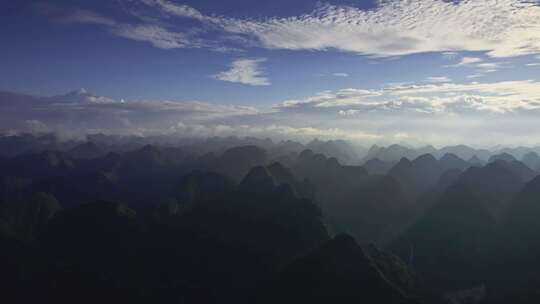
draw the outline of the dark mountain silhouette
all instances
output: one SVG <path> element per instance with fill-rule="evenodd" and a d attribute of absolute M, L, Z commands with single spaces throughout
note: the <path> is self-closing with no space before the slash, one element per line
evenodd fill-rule
<path fill-rule="evenodd" d="M 107 154 L 107 151 L 95 143 L 89 141 L 80 144 L 72 148 L 68 153 L 72 158 L 79 159 L 91 159 L 99 157 L 104 155 Z"/>
<path fill-rule="evenodd" d="M 482 284 L 482 277 L 478 275 L 481 271 L 483 263 L 478 263 L 488 254 L 487 249 L 491 239 L 496 231 L 496 222 L 490 211 L 486 206 L 490 202 L 478 197 L 473 193 L 468 185 L 462 182 L 457 182 L 446 191 L 435 205 L 400 237 L 389 246 L 390 250 L 410 263 L 434 290 L 446 292 L 453 290 L 472 288 Z"/>
<path fill-rule="evenodd" d="M 343 162 L 356 163 L 363 150 L 341 141 L 315 141 L 308 144 L 313 150 L 298 142 L 236 137 L 200 139 L 163 136 L 127 136 L 94 134 L 83 140 L 65 140 L 49 134 L 20 134 L 0 137 L 0 280 L 4 302 L 15 303 L 95 303 L 103 300 L 136 303 L 235 303 L 302 302 L 439 303 L 485 298 L 484 303 L 537 303 L 540 297 L 537 291 L 540 248 L 538 228 L 540 193 L 537 148 L 498 148 L 487 165 L 491 152 L 466 146 L 410 148 L 396 145 L 385 148 L 373 147 L 363 166 L 347 165 Z M 89 93 L 78 92 L 70 100 L 93 97 Z M 330 241 L 331 236 L 343 233 L 352 234 L 360 246 L 350 237 L 341 235 Z M 408 154 L 415 156 L 410 160 L 400 156 Z M 382 252 L 370 243 L 386 248 Z"/>
<path fill-rule="evenodd" d="M 389 171 L 388 175 L 394 177 L 402 186 L 402 188 L 407 198 L 414 200 L 429 187 L 432 183 L 436 182 L 443 170 L 443 169 L 437 160 L 430 154 L 425 154 L 410 162 L 407 158 L 403 158 Z"/>
<path fill-rule="evenodd" d="M 475 155 L 474 156 L 470 158 L 468 162 L 472 165 L 471 166 L 481 167 L 485 165 L 486 162 L 482 160 Z"/>
<path fill-rule="evenodd" d="M 502 154 L 497 154 L 490 157 L 488 161 L 488 163 L 496 162 L 496 161 L 500 160 L 508 162 L 513 162 L 518 160 L 512 155 L 508 153 L 500 153 Z"/>
<path fill-rule="evenodd" d="M 318 153 L 323 154 L 328 157 L 333 157 L 340 161 L 340 163 L 347 164 L 351 164 L 356 162 L 359 158 L 358 154 L 355 149 L 351 144 L 347 142 L 342 140 L 328 141 L 321 141 L 316 139 L 306 144 L 306 149 L 312 150 L 314 153 Z"/>
<path fill-rule="evenodd" d="M 390 162 L 393 161 L 397 161 L 403 158 L 412 159 L 416 158 L 419 155 L 418 152 L 413 149 L 409 148 L 399 145 L 393 145 L 386 147 L 380 147 L 375 145 L 370 148 L 366 157 L 366 160 L 377 158 L 382 161 Z"/>
<path fill-rule="evenodd" d="M 280 302 L 291 303 L 307 302 L 312 303 L 325 303 L 337 301 L 341 303 L 418 303 L 407 296 L 408 286 L 414 283 L 414 278 L 405 265 L 400 261 L 384 254 L 374 248 L 367 250 L 362 249 L 350 235 L 339 235 L 318 249 L 304 257 L 298 259 L 284 269 L 280 274 L 272 291 L 270 303 Z"/>
<path fill-rule="evenodd" d="M 386 174 L 397 164 L 397 161 L 382 161 L 377 158 L 373 158 L 364 163 L 362 166 L 371 174 L 385 175 Z"/>
<path fill-rule="evenodd" d="M 483 161 L 487 161 L 491 154 L 491 152 L 485 149 L 477 149 L 464 145 L 458 145 L 454 146 L 450 146 L 444 147 L 438 150 L 436 157 L 440 158 L 446 154 L 453 154 L 462 159 L 467 160 L 472 158 L 476 156 L 479 159 Z"/>
<path fill-rule="evenodd" d="M 467 169 L 473 165 L 473 164 L 462 159 L 457 156 L 457 155 L 449 153 L 445 153 L 443 157 L 439 159 L 439 162 L 441 166 L 443 171 L 446 171 L 452 169 L 458 169 L 462 171 L 466 170 Z"/>
<path fill-rule="evenodd" d="M 500 220 L 505 216 L 510 200 L 519 192 L 526 182 L 536 174 L 520 162 L 508 162 L 499 160 L 491 163 L 481 168 L 477 167 L 473 167 L 464 172 L 460 177 L 459 181 L 469 186 L 469 189 L 478 197 L 489 202 L 488 208 L 494 217 Z"/>
<path fill-rule="evenodd" d="M 471 166 L 469 163 L 452 154 L 446 154 L 439 160 L 435 159 L 431 154 L 425 154 L 412 161 L 410 161 L 404 158 L 390 170 L 388 174 L 399 181 L 407 198 L 411 200 L 416 200 L 439 180 L 443 173 L 452 169 L 464 170 Z"/>
<path fill-rule="evenodd" d="M 256 146 L 243 146 L 241 147 L 236 147 L 226 150 L 221 156 L 216 159 L 214 163 L 211 162 L 205 165 L 205 169 L 223 174 L 238 182 L 245 177 L 249 170 L 255 166 L 265 165 L 267 160 L 266 151 Z"/>
<path fill-rule="evenodd" d="M 521 161 L 532 170 L 539 171 L 540 169 L 540 156 L 535 152 L 529 152 L 522 157 Z"/>
<path fill-rule="evenodd" d="M 362 243 L 374 242 L 379 243 L 385 242 L 396 234 L 407 221 L 408 209 L 409 205 L 402 192 L 400 185 L 394 178 L 368 174 L 364 168 L 359 166 L 343 166 L 335 158 L 327 158 L 321 154 L 315 154 L 309 150 L 301 152 L 293 171 L 298 180 L 307 179 L 314 185 L 315 193 L 315 200 L 321 207 L 329 224 L 334 231 L 349 233 L 353 235 Z"/>
<path fill-rule="evenodd" d="M 516 147 L 509 147 L 503 148 L 499 151 L 497 152 L 502 153 L 506 153 L 512 155 L 514 158 L 519 159 L 523 159 L 524 156 L 529 153 L 534 152 L 536 147 L 527 147 L 520 146 Z"/>

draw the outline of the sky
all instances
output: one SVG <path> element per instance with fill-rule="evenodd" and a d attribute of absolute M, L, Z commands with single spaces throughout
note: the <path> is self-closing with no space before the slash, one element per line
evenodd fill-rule
<path fill-rule="evenodd" d="M 411 0 L 335 1 L 165 0 L 25 1 L 0 1 L 0 84 L 1 130 L 12 132 L 23 131 L 56 132 L 72 136 L 95 132 L 127 134 L 175 134 L 188 137 L 237 135 L 306 140 L 313 138 L 330 139 L 339 138 L 368 144 L 401 142 L 440 145 L 463 143 L 474 145 L 539 145 L 540 123 L 540 7 L 538 1 L 524 0 Z"/>

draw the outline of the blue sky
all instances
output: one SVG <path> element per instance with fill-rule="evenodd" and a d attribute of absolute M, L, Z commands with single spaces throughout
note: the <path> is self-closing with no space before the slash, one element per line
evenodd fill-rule
<path fill-rule="evenodd" d="M 422 0 L 350 1 L 272 1 L 160 0 L 58 1 L 13 1 L 0 4 L 0 34 L 3 38 L 0 54 L 0 90 L 43 96 L 56 96 L 83 87 L 94 95 L 117 101 L 159 103 L 170 101 L 178 103 L 202 103 L 210 107 L 250 107 L 254 112 L 205 120 L 181 115 L 166 120 L 170 125 L 155 129 L 169 129 L 173 126 L 204 131 L 201 135 L 220 135 L 216 128 L 243 135 L 247 129 L 260 128 L 260 135 L 340 137 L 363 141 L 402 141 L 439 143 L 471 141 L 466 132 L 457 129 L 466 126 L 481 136 L 480 144 L 494 142 L 494 135 L 513 143 L 536 143 L 536 138 L 515 132 L 534 129 L 540 94 L 540 8 L 537 1 L 510 0 L 462 1 Z M 127 124 L 141 131 L 149 128 L 136 119 Z M 55 130 L 59 124 L 35 117 L 37 121 Z"/>

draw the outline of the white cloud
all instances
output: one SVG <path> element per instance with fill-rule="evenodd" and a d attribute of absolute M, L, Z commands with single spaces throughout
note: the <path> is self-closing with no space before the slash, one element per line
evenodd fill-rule
<path fill-rule="evenodd" d="M 460 54 L 457 52 L 446 51 L 448 52 L 443 52 L 441 55 L 443 59 L 450 60 L 455 58 Z"/>
<path fill-rule="evenodd" d="M 108 26 L 115 26 L 118 24 L 113 19 L 100 15 L 92 11 L 78 8 L 64 8 L 53 5 L 45 2 L 40 3 L 36 4 L 36 9 L 42 14 L 55 21 L 61 22 L 72 23 L 77 23 L 94 24 Z"/>
<path fill-rule="evenodd" d="M 180 17 L 192 18 L 200 20 L 204 20 L 208 18 L 195 9 L 189 6 L 185 5 L 178 5 L 168 1 L 164 0 L 140 0 L 145 4 L 152 7 L 157 8 L 169 14 Z"/>
<path fill-rule="evenodd" d="M 224 81 L 249 85 L 256 86 L 267 86 L 271 84 L 268 78 L 264 76 L 259 64 L 266 61 L 266 58 L 248 59 L 237 59 L 230 65 L 230 69 L 213 76 L 213 78 Z"/>
<path fill-rule="evenodd" d="M 540 63 L 529 63 L 527 64 L 525 65 L 527 66 L 540 66 Z"/>
<path fill-rule="evenodd" d="M 182 33 L 168 31 L 168 30 L 159 26 L 153 25 L 120 25 L 111 29 L 112 32 L 117 35 L 124 38 L 140 41 L 151 43 L 154 47 L 162 49 L 172 49 L 190 47 L 198 47 L 197 43 L 193 42 L 188 36 Z"/>
<path fill-rule="evenodd" d="M 447 65 L 444 67 L 450 67 L 457 68 L 461 67 L 476 68 L 477 70 L 477 74 L 497 72 L 501 68 L 505 67 L 508 62 L 485 62 L 482 58 L 474 57 L 463 57 L 457 64 L 451 65 Z"/>
<path fill-rule="evenodd" d="M 347 73 L 333 73 L 332 76 L 337 77 L 348 77 L 351 76 Z"/>
<path fill-rule="evenodd" d="M 433 83 L 443 83 L 450 82 L 453 80 L 446 76 L 431 76 L 433 77 L 428 77 L 427 76 L 426 81 Z"/>
<path fill-rule="evenodd" d="M 435 0 L 397 0 L 395 1 L 380 1 L 379 7 L 371 10 L 362 10 L 354 7 L 326 5 L 321 6 L 312 13 L 286 18 L 270 18 L 262 20 L 247 20 L 222 18 L 215 22 L 227 32 L 243 34 L 255 37 L 262 47 L 273 49 L 308 50 L 324 50 L 335 49 L 362 54 L 381 56 L 396 56 L 427 52 L 462 51 L 485 51 L 490 57 L 504 57 L 540 53 L 540 33 L 537 29 L 540 25 L 540 8 L 534 2 L 525 0 L 465 0 L 458 2 Z"/>
<path fill-rule="evenodd" d="M 467 75 L 466 78 L 471 79 L 483 77 L 487 76 L 486 75 L 478 73 L 479 74 L 475 74 Z"/>
<path fill-rule="evenodd" d="M 14 107 L 12 94 L 0 94 L 0 129 L 37 131 L 44 130 L 70 135 L 102 132 L 110 134 L 174 134 L 184 136 L 250 136 L 280 138 L 309 139 L 315 137 L 330 139 L 341 138 L 364 142 L 393 142 L 398 138 L 435 144 L 465 143 L 492 144 L 498 140 L 513 144 L 517 141 L 535 144 L 540 127 L 537 122 L 540 111 L 540 81 L 530 80 L 485 83 L 475 82 L 467 83 L 395 84 L 380 88 L 325 91 L 305 99 L 286 101 L 269 110 L 233 105 L 195 101 L 117 101 L 109 98 L 96 96 L 83 91 L 55 97 L 34 97 L 18 94 L 18 102 Z"/>
<path fill-rule="evenodd" d="M 337 50 L 378 57 L 388 57 L 430 52 L 440 52 L 449 59 L 455 57 L 458 51 L 473 51 L 484 52 L 491 57 L 507 57 L 540 53 L 540 8 L 534 0 L 464 0 L 460 1 L 430 0 L 380 0 L 376 8 L 365 10 L 349 6 L 320 5 L 312 12 L 286 18 L 276 17 L 253 19 L 206 15 L 192 7 L 165 0 L 120 0 L 129 3 L 130 10 L 135 10 L 133 3 L 145 5 L 138 15 L 143 24 L 123 24 L 86 10 L 71 10 L 69 14 L 62 14 L 50 9 L 46 13 L 74 22 L 91 23 L 108 27 L 123 37 L 152 43 L 156 47 L 166 48 L 197 47 L 203 46 L 212 49 L 223 47 L 223 41 L 211 40 L 204 33 L 208 31 L 220 32 L 223 37 L 234 35 L 239 38 L 235 43 L 271 49 L 304 50 Z M 176 25 L 168 21 L 168 17 L 189 18 L 203 22 L 198 28 Z M 161 13 L 150 18 L 142 17 L 156 11 Z M 151 37 L 152 33 L 156 35 L 157 44 Z M 118 26 L 132 30 L 118 30 Z"/>
<path fill-rule="evenodd" d="M 479 63 L 483 61 L 483 59 L 475 57 L 463 57 L 457 65 L 458 66 L 466 66 Z"/>
<path fill-rule="evenodd" d="M 383 113 L 400 115 L 410 113 L 439 114 L 445 115 L 487 113 L 499 114 L 525 112 L 532 110 L 540 111 L 540 82 L 532 80 L 523 80 L 519 81 L 506 81 L 490 83 L 484 83 L 472 82 L 467 84 L 445 83 L 439 83 L 420 85 L 395 85 L 376 90 L 352 89 L 346 89 L 335 91 L 326 91 L 302 100 L 288 100 L 274 107 L 283 111 L 291 111 L 318 112 L 334 108 L 339 108 L 338 113 L 342 116 L 351 116 L 369 113 Z"/>
<path fill-rule="evenodd" d="M 479 72 L 486 73 L 490 73 L 495 72 L 502 66 L 498 63 L 488 62 L 490 63 L 480 63 L 475 65 Z"/>

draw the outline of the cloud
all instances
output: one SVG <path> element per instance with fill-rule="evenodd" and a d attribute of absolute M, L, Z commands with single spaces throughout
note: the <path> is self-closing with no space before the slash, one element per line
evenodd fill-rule
<path fill-rule="evenodd" d="M 211 124 L 234 117 L 256 115 L 260 112 L 256 109 L 251 107 L 207 103 L 198 101 L 119 101 L 101 96 L 96 96 L 85 91 L 80 90 L 68 94 L 50 97 L 38 97 L 9 93 L 0 93 L 0 130 L 17 128 L 23 130 L 33 131 L 39 129 L 46 129 L 63 133 L 85 133 L 95 131 L 126 133 L 134 133 L 142 129 L 147 130 L 158 130 L 164 132 L 177 125 L 179 121 L 189 124 Z M 11 101 L 19 101 L 15 104 Z"/>
<path fill-rule="evenodd" d="M 331 91 L 325 91 L 303 99 L 285 101 L 269 109 L 195 101 L 161 101 L 157 100 L 137 101 L 120 101 L 79 90 L 68 94 L 50 97 L 40 97 L 0 92 L 0 130 L 11 131 L 56 132 L 62 135 L 82 135 L 90 133 L 154 135 L 152 134 L 171 134 L 188 137 L 229 136 L 250 136 L 305 140 L 317 137 L 327 139 L 342 138 L 366 143 L 383 142 L 393 142 L 398 139 L 436 144 L 468 143 L 481 144 L 494 144 L 498 141 L 537 144 L 535 136 L 540 130 L 537 120 L 540 113 L 540 82 L 535 80 L 518 81 L 416 84 L 412 83 L 388 85 L 380 88 L 353 88 Z"/>
<path fill-rule="evenodd" d="M 466 78 L 471 79 L 483 77 L 487 76 L 486 75 L 478 73 L 479 74 L 475 74 L 467 75 Z"/>
<path fill-rule="evenodd" d="M 194 34 L 181 31 L 168 29 L 161 24 L 153 23 L 148 23 L 134 24 L 117 22 L 111 18 L 100 15 L 92 11 L 78 8 L 66 8 L 44 3 L 36 5 L 39 12 L 52 20 L 63 23 L 71 23 L 92 24 L 102 26 L 111 33 L 122 38 L 150 43 L 154 47 L 167 50 L 171 49 L 186 48 L 197 48 L 205 46 L 202 40 L 192 35 Z M 194 18 L 194 16 L 187 14 L 187 16 Z"/>
<path fill-rule="evenodd" d="M 205 20 L 209 18 L 205 16 L 197 10 L 189 6 L 185 5 L 178 5 L 168 1 L 162 0 L 140 0 L 148 6 L 160 9 L 161 10 L 166 13 L 171 14 L 175 16 L 182 17 L 191 18 L 199 20 Z"/>
<path fill-rule="evenodd" d="M 488 73 L 496 72 L 497 71 L 505 66 L 506 62 L 485 62 L 482 58 L 474 57 L 463 57 L 457 64 L 451 65 L 447 65 L 444 67 L 461 68 L 459 67 L 477 68 L 477 74 Z"/>
<path fill-rule="evenodd" d="M 441 55 L 443 59 L 450 60 L 455 58 L 460 54 L 457 52 L 446 51 L 448 52 L 443 52 Z"/>
<path fill-rule="evenodd" d="M 109 26 L 114 27 L 117 23 L 113 19 L 100 15 L 92 11 L 83 9 L 70 7 L 68 8 L 59 7 L 48 3 L 43 2 L 35 5 L 36 10 L 41 14 L 44 15 L 50 19 L 58 22 L 73 23 L 95 24 L 100 25 Z"/>
<path fill-rule="evenodd" d="M 473 64 L 477 64 L 478 63 L 483 62 L 483 59 L 475 57 L 463 57 L 460 61 L 456 66 L 468 66 Z"/>
<path fill-rule="evenodd" d="M 322 73 L 318 75 L 321 77 L 336 77 L 345 78 L 350 76 L 350 74 L 342 72 L 335 72 L 337 73 L 332 73 L 328 74 Z"/>
<path fill-rule="evenodd" d="M 267 86 L 271 84 L 268 78 L 263 76 L 263 72 L 259 65 L 267 60 L 266 58 L 248 59 L 245 58 L 236 60 L 230 65 L 230 69 L 212 76 L 214 78 L 223 81 L 238 83 L 255 86 Z"/>
<path fill-rule="evenodd" d="M 120 25 L 112 28 L 111 32 L 121 37 L 138 41 L 147 42 L 153 45 L 154 47 L 162 49 L 172 49 L 192 47 L 193 48 L 200 47 L 200 45 L 185 34 L 181 33 L 168 31 L 167 29 L 154 25 Z"/>
<path fill-rule="evenodd" d="M 531 114 L 540 112 L 540 82 L 532 80 L 523 80 L 519 81 L 506 81 L 490 83 L 483 83 L 473 82 L 466 84 L 446 83 L 438 83 L 421 85 L 413 84 L 387 86 L 381 89 L 346 89 L 335 91 L 325 91 L 302 100 L 289 100 L 275 106 L 275 109 L 283 111 L 319 112 L 337 108 L 338 113 L 342 116 L 350 116 L 374 113 L 389 115 L 423 114 L 438 115 L 473 115 L 481 113 L 490 114 L 526 113 L 532 110 Z"/>
<path fill-rule="evenodd" d="M 446 76 L 433 76 L 431 77 L 427 77 L 426 81 L 433 83 L 441 83 L 450 82 L 453 80 Z"/>
<path fill-rule="evenodd" d="M 227 32 L 242 34 L 253 37 L 261 47 L 272 49 L 305 50 L 329 50 L 334 49 L 361 54 L 379 56 L 397 56 L 429 52 L 462 51 L 481 51 L 492 57 L 506 57 L 539 53 L 540 49 L 540 8 L 534 2 L 525 0 L 487 0 L 483 1 L 467 0 L 456 2 L 437 0 L 398 0 L 394 1 L 380 1 L 377 9 L 365 10 L 347 6 L 322 5 L 312 12 L 307 14 L 285 18 L 274 17 L 261 20 L 251 20 L 227 18 L 219 18 L 213 22 Z"/>
<path fill-rule="evenodd" d="M 222 46 L 217 40 L 208 38 L 207 32 L 219 33 L 224 37 L 232 35 L 238 37 L 237 41 L 229 41 L 234 49 L 239 42 L 245 46 L 256 46 L 268 49 L 303 50 L 314 50 L 321 51 L 336 50 L 377 57 L 389 57 L 431 52 L 440 52 L 448 58 L 454 57 L 458 51 L 473 51 L 484 52 L 490 57 L 508 57 L 540 53 L 540 8 L 534 0 L 469 0 L 455 1 L 433 0 L 380 0 L 375 8 L 368 10 L 347 6 L 320 4 L 311 12 L 291 17 L 241 18 L 207 15 L 188 5 L 182 5 L 166 0 L 123 0 L 133 12 L 134 2 L 144 6 L 135 14 L 144 22 L 130 26 L 161 27 L 176 41 L 176 33 L 183 36 L 179 41 L 165 45 L 177 47 L 203 46 L 212 49 Z M 116 27 L 118 22 L 91 12 L 82 10 L 71 10 L 70 14 L 59 13 L 49 8 L 49 15 L 59 15 L 65 19 L 85 23 L 92 23 L 108 27 Z M 187 26 L 169 22 L 171 17 L 197 20 L 203 24 Z M 150 42 L 157 47 L 162 47 L 162 43 L 152 43 L 144 31 L 142 36 L 147 38 L 137 40 Z M 187 33 L 197 37 L 193 40 L 185 40 Z M 159 12 L 151 18 L 141 18 L 153 12 Z M 132 34 L 120 36 L 128 38 L 140 37 Z M 163 31 L 156 31 L 157 35 L 161 35 Z M 123 33 L 117 30 L 113 33 Z"/>
<path fill-rule="evenodd" d="M 248 136 L 257 137 L 300 140 L 307 140 L 315 138 L 324 139 L 334 139 L 338 138 L 348 140 L 362 141 L 369 140 L 376 140 L 382 137 L 376 134 L 359 131 L 352 132 L 338 128 L 293 127 L 285 125 L 276 125 L 274 124 L 265 126 L 255 125 L 236 125 L 222 124 L 212 125 L 190 124 L 179 123 L 174 129 L 174 131 L 187 137 L 207 137 L 220 136 L 224 137 L 231 136 Z"/>
<path fill-rule="evenodd" d="M 486 73 L 496 72 L 501 66 L 499 63 L 480 63 L 475 65 L 481 72 Z"/>

